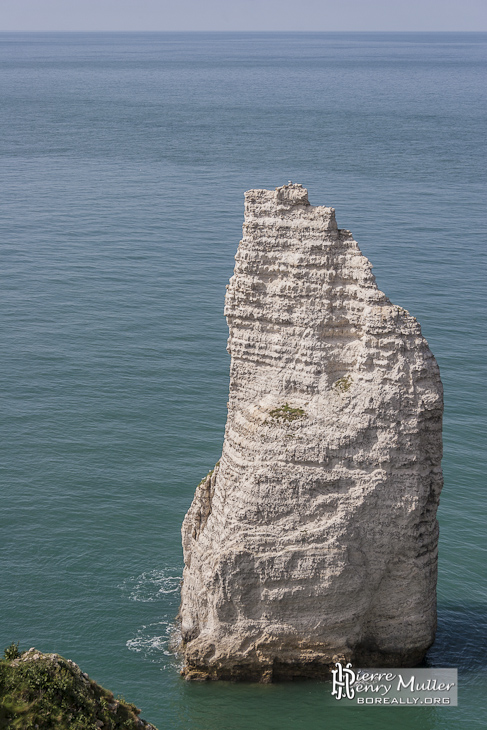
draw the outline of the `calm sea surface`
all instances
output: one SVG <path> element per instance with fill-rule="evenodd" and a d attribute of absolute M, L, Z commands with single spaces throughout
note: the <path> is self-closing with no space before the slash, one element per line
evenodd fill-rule
<path fill-rule="evenodd" d="M 0 34 L 0 65 L 1 366 L 3 398 L 0 624 L 3 647 L 15 641 L 72 658 L 98 682 L 134 701 L 160 730 L 308 730 L 361 728 L 430 730 L 487 727 L 487 644 L 485 460 L 486 305 L 486 238 L 487 34 Z M 241 232 L 244 190 L 275 187 L 291 179 L 308 187 L 311 203 L 336 206 L 339 226 L 351 229 L 363 252 L 371 259 L 380 289 L 418 318 L 440 366 L 445 387 L 444 462 L 445 484 L 440 509 L 439 632 L 428 662 L 434 666 L 460 668 L 459 708 L 344 708 L 332 698 L 327 683 L 276 685 L 187 684 L 178 677 L 178 660 L 168 652 L 167 639 L 177 609 L 182 563 L 180 525 L 197 483 L 220 456 L 225 422 L 229 363 L 222 301 Z"/>

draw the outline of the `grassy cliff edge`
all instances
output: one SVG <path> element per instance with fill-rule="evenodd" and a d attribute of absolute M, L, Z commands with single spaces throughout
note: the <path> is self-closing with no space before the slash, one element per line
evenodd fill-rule
<path fill-rule="evenodd" d="M 32 648 L 25 652 L 19 652 L 17 646 L 13 644 L 5 650 L 4 658 L 0 660 L 0 730 L 100 730 L 119 730 L 157 730 L 154 726 L 138 717 L 140 711 L 135 705 L 120 698 L 115 698 L 113 694 L 96 683 L 73 662 L 56 654 L 44 654 Z"/>

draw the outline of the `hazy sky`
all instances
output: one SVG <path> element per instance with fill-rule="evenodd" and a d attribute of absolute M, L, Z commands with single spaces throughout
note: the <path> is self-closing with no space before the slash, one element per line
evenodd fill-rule
<path fill-rule="evenodd" d="M 347 30 L 358 31 L 362 30 L 475 31 L 487 31 L 487 0 L 0 0 L 0 30 L 56 31 L 145 30 L 253 30 L 257 31 L 314 30 L 322 31 Z"/>

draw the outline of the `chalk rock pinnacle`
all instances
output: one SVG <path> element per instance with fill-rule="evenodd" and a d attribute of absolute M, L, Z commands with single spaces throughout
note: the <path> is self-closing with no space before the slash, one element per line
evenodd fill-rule
<path fill-rule="evenodd" d="M 435 518 L 442 484 L 441 460 L 442 388 L 438 366 L 415 318 L 379 291 L 369 264 L 348 230 L 338 230 L 333 208 L 311 206 L 303 186 L 291 184 L 272 190 L 247 191 L 243 232 L 226 298 L 231 373 L 227 423 L 221 461 L 199 485 L 182 528 L 185 565 L 180 610 L 186 677 L 267 680 L 297 676 L 325 677 L 338 657 L 359 666 L 410 666 L 420 662 L 435 636 L 438 525 Z"/>

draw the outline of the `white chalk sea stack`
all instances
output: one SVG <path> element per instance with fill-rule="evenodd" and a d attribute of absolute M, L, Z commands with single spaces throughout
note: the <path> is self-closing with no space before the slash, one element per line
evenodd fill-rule
<path fill-rule="evenodd" d="M 272 190 L 249 190 L 245 197 L 245 220 L 234 273 L 227 288 L 225 314 L 228 322 L 231 371 L 228 413 L 222 456 L 214 470 L 198 486 L 182 528 L 185 563 L 180 612 L 186 678 L 271 680 L 297 677 L 326 677 L 337 659 L 350 661 L 356 666 L 411 666 L 420 662 L 435 636 L 438 525 L 436 515 L 442 483 L 442 388 L 439 369 L 416 319 L 379 291 L 369 263 L 348 230 L 338 229 L 333 208 L 309 205 L 306 188 L 291 184 Z"/>

